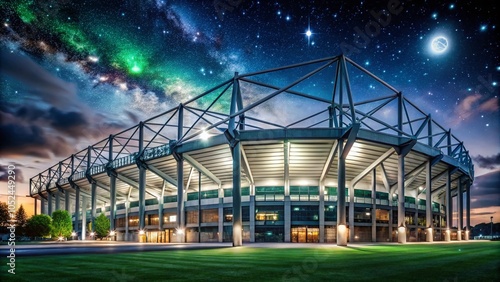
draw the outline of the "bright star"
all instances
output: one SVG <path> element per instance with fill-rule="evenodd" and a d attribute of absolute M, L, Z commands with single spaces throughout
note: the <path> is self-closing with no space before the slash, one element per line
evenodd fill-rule
<path fill-rule="evenodd" d="M 307 30 L 306 32 L 306 36 L 309 37 L 313 34 L 312 33 L 311 30 Z"/>
<path fill-rule="evenodd" d="M 481 31 L 486 31 L 487 29 L 487 25 L 481 25 L 480 30 Z"/>

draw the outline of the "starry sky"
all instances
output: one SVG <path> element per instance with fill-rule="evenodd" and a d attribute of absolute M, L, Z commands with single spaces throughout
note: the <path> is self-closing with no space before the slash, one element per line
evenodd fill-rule
<path fill-rule="evenodd" d="M 18 195 L 29 194 L 27 182 L 31 176 L 92 143 L 149 117 L 162 112 L 232 77 L 234 72 L 245 73 L 319 58 L 344 54 L 396 88 L 464 142 L 474 160 L 476 177 L 473 188 L 472 207 L 472 223 L 488 222 L 491 215 L 500 222 L 500 115 L 498 97 L 500 65 L 497 15 L 499 11 L 495 1 L 253 1 L 247 0 L 173 1 L 146 0 L 70 1 L 7 0 L 0 3 L 0 100 L 0 175 L 5 182 L 5 169 L 9 163 L 18 166 Z M 353 91 L 360 97 L 369 98 L 380 90 L 380 85 L 354 83 L 358 76 L 353 74 Z M 268 79 L 273 83 L 282 85 L 288 78 L 278 74 Z"/>

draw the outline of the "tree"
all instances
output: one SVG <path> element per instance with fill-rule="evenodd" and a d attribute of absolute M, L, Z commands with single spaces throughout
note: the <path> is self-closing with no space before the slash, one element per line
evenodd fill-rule
<path fill-rule="evenodd" d="M 19 231 L 19 234 L 24 235 L 25 233 L 25 227 L 27 220 L 27 216 L 24 208 L 22 204 L 17 211 L 15 216 L 16 220 L 16 226 L 18 227 L 15 229 Z"/>
<path fill-rule="evenodd" d="M 51 232 L 52 236 L 57 238 L 62 237 L 68 238 L 71 236 L 72 232 L 72 224 L 71 217 L 68 211 L 64 210 L 58 210 L 54 212 L 53 211 L 52 217 Z"/>
<path fill-rule="evenodd" d="M 32 237 L 44 237 L 50 235 L 51 228 L 51 224 L 52 220 L 49 216 L 44 214 L 39 214 L 41 215 L 35 215 L 28 219 L 26 223 L 25 230 L 27 236 Z"/>
<path fill-rule="evenodd" d="M 95 226 L 95 230 L 96 234 L 97 237 L 102 239 L 102 238 L 107 236 L 110 229 L 110 221 L 102 212 L 95 220 L 94 222 Z"/>
<path fill-rule="evenodd" d="M 7 203 L 3 202 L 0 202 L 0 226 L 7 226 L 8 224 L 8 220 L 10 220 L 10 214 L 9 212 Z"/>

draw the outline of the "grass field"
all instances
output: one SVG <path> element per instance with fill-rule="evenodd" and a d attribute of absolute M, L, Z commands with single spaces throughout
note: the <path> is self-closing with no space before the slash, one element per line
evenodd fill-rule
<path fill-rule="evenodd" d="M 16 257 L 16 275 L 8 274 L 5 262 L 0 267 L 0 281 L 181 281 L 330 281 L 334 280 L 347 281 L 357 280 L 384 281 L 500 281 L 500 242 L 468 243 L 358 246 L 342 248 L 337 247 L 280 249 L 272 248 L 229 248 L 202 250 L 191 250 L 91 255 L 70 255 L 27 257 Z"/>

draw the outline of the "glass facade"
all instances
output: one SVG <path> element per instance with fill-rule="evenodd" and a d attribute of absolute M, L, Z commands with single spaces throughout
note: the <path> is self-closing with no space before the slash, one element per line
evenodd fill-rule
<path fill-rule="evenodd" d="M 255 210 L 255 221 L 264 221 L 266 225 L 267 224 L 272 224 L 273 222 L 280 221 L 284 221 L 284 207 L 282 206 L 258 206 Z"/>
<path fill-rule="evenodd" d="M 317 186 L 290 186 L 290 199 L 293 201 L 318 201 L 319 199 L 319 187 Z"/>
<path fill-rule="evenodd" d="M 283 201 L 284 199 L 284 187 L 282 186 L 263 186 L 261 187 L 256 187 L 255 194 L 255 200 L 258 201 Z"/>
<path fill-rule="evenodd" d="M 320 212 L 324 212 L 324 242 L 336 243 L 337 201 L 328 201 L 326 196 L 337 197 L 337 187 L 325 187 L 325 204 L 321 208 L 313 202 L 319 199 L 319 186 L 290 186 L 290 206 L 289 231 L 285 230 L 285 219 L 284 186 L 261 186 L 255 188 L 255 213 L 250 215 L 250 208 L 245 199 L 242 208 L 243 234 L 243 241 L 249 242 L 251 237 L 255 238 L 255 242 L 285 242 L 285 232 L 290 234 L 290 242 L 305 243 L 316 243 L 320 241 Z M 398 219 L 396 206 L 392 206 L 392 213 L 388 206 L 390 195 L 385 192 L 376 192 L 376 200 L 377 208 L 372 210 L 371 190 L 355 189 L 354 226 L 348 228 L 348 232 L 354 232 L 354 241 L 365 242 L 371 242 L 371 223 L 374 216 L 378 225 L 376 229 L 376 240 L 380 242 L 397 241 L 397 229 Z M 232 241 L 232 231 L 233 211 L 232 207 L 214 207 L 212 203 L 209 208 L 202 206 L 200 217 L 197 204 L 193 206 L 187 206 L 185 213 L 185 224 L 192 224 L 185 229 L 186 241 L 191 242 L 205 242 Z M 408 227 L 407 241 L 425 241 L 425 235 L 424 231 L 426 226 L 425 200 L 412 197 L 405 197 L 405 222 Z M 151 230 L 151 226 L 158 226 L 159 220 L 156 210 L 147 209 L 145 217 L 148 235 L 148 242 L 168 242 L 172 234 Z M 136 208 L 130 212 L 128 219 L 122 214 L 118 214 L 114 224 L 119 231 L 124 229 L 128 220 L 128 226 L 135 231 L 139 225 L 139 219 L 137 213 L 138 200 L 130 203 L 130 208 Z M 445 217 L 436 213 L 443 207 L 438 203 L 433 203 L 433 225 L 436 229 L 435 236 L 442 238 L 439 227 L 446 226 Z M 170 207 L 163 214 L 163 222 L 165 227 L 175 231 L 177 220 L 177 214 L 174 207 Z M 202 191 L 202 199 L 217 198 L 219 189 Z M 186 201 L 198 200 L 198 191 L 187 193 Z M 250 224 L 254 215 L 255 232 L 253 237 L 250 233 Z M 219 231 L 219 212 L 220 208 L 222 213 L 223 231 Z M 158 201 L 154 199 L 147 199 L 146 205 L 157 205 Z M 393 220 L 392 234 L 389 234 L 389 224 L 391 212 Z M 232 189 L 224 189 L 224 196 L 232 197 Z M 346 205 L 346 222 L 349 223 L 349 207 Z M 116 209 L 125 209 L 125 203 L 119 203 Z M 242 194 L 249 194 L 250 189 L 246 187 Z M 199 219 L 207 226 L 198 227 Z M 176 200 L 177 196 L 167 196 L 171 201 Z"/>
<path fill-rule="evenodd" d="M 291 206 L 291 220 L 294 221 L 319 221 L 319 210 L 318 206 Z"/>

